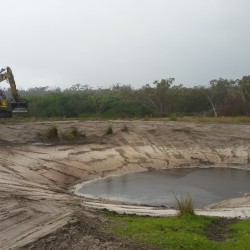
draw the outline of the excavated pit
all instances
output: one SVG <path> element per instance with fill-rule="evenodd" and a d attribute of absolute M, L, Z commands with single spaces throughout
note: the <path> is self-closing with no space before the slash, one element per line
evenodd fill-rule
<path fill-rule="evenodd" d="M 114 176 L 95 180 L 77 185 L 76 194 L 84 196 L 89 198 L 115 200 L 123 202 L 127 204 L 157 206 L 164 206 L 168 208 L 172 208 L 175 207 L 176 201 L 174 197 L 175 195 L 180 196 L 190 195 L 194 202 L 195 208 L 201 208 L 207 205 L 224 200 L 243 197 L 248 195 L 250 191 L 250 171 L 246 170 L 226 168 L 211 168 L 177 168 L 165 170 L 158 170 Z"/>
<path fill-rule="evenodd" d="M 161 121 L 44 121 L 20 123 L 10 120 L 0 120 L 0 233 L 0 249 L 17 249 L 38 240 L 70 223 L 73 215 L 77 209 L 86 212 L 90 222 L 96 215 L 91 214 L 94 208 L 101 209 L 105 208 L 117 212 L 156 216 L 163 216 L 174 215 L 176 211 L 169 209 L 144 206 L 129 206 L 115 202 L 88 199 L 74 195 L 70 191 L 73 186 L 79 183 L 109 176 L 163 169 L 207 166 L 213 165 L 217 168 L 244 168 L 249 170 L 250 156 L 250 125 L 246 124 L 188 123 Z M 220 216 L 250 218 L 250 196 L 227 200 L 208 206 L 204 209 L 197 211 L 197 214 Z M 59 132 L 59 140 L 48 140 L 42 136 L 51 126 L 56 126 Z M 73 140 L 66 135 L 75 127 L 80 134 L 85 135 Z M 93 245 L 98 235 L 91 235 L 92 242 L 86 240 L 81 244 L 81 249 Z M 113 134 L 108 136 L 104 134 L 110 125 L 113 129 Z M 58 233 L 58 242 L 63 241 L 63 236 Z M 126 124 L 128 130 L 122 131 Z"/>

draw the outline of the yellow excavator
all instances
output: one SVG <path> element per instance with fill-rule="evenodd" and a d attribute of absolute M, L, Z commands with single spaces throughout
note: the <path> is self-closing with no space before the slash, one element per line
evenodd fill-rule
<path fill-rule="evenodd" d="M 8 101 L 7 100 L 3 90 L 0 89 L 0 117 L 5 118 L 7 118 L 12 117 L 12 113 L 26 113 L 28 110 L 28 101 L 24 99 L 21 98 L 16 87 L 14 76 L 10 67 L 7 67 L 0 70 L 0 82 L 1 82 L 5 80 L 8 84 L 9 83 L 12 96 L 12 100 Z"/>

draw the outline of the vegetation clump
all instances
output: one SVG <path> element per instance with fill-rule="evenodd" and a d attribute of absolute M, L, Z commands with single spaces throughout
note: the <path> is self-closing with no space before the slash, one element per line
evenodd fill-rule
<path fill-rule="evenodd" d="M 69 132 L 63 134 L 62 137 L 65 140 L 75 140 L 86 137 L 85 133 L 83 134 L 82 134 L 78 131 L 77 127 L 71 127 Z"/>
<path fill-rule="evenodd" d="M 122 127 L 121 131 L 124 132 L 128 132 L 129 130 L 128 126 L 126 124 Z"/>
<path fill-rule="evenodd" d="M 190 133 L 190 129 L 188 128 L 176 128 L 172 130 L 175 132 L 179 132 Z"/>
<path fill-rule="evenodd" d="M 177 114 L 171 114 L 170 119 L 170 121 L 178 121 L 178 119 L 176 115 Z"/>
<path fill-rule="evenodd" d="M 107 129 L 105 134 L 108 135 L 114 134 L 113 133 L 113 129 L 111 125 L 109 125 Z"/>
<path fill-rule="evenodd" d="M 47 139 L 51 139 L 52 140 L 57 139 L 59 138 L 58 131 L 57 127 L 55 126 L 53 126 L 47 130 L 45 135 Z"/>
<path fill-rule="evenodd" d="M 179 216 L 188 215 L 186 214 L 194 215 L 194 202 L 190 194 L 179 194 L 181 195 L 174 194 L 174 198 L 176 203 L 176 207 Z"/>

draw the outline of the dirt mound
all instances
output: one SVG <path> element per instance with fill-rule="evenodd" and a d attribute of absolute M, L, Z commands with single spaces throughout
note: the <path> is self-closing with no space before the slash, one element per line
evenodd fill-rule
<path fill-rule="evenodd" d="M 19 249 L 24 250 L 33 250 L 37 249 L 42 250 L 70 249 L 75 250 L 89 249 L 98 250 L 100 249 L 105 250 L 126 250 L 135 249 L 142 250 L 153 249 L 146 246 L 139 245 L 128 241 L 122 240 L 116 237 L 105 228 L 108 223 L 108 221 L 103 220 L 100 216 L 89 213 L 78 211 L 73 214 L 69 223 L 61 228 L 50 234 L 42 238 L 35 242 L 29 244 Z"/>

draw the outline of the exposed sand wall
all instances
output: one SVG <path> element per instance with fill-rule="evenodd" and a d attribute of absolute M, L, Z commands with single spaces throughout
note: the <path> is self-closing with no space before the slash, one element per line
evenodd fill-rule
<path fill-rule="evenodd" d="M 7 249 L 26 244 L 68 223 L 73 209 L 66 204 L 81 200 L 82 204 L 87 206 L 84 199 L 76 197 L 68 192 L 77 183 L 96 178 L 138 171 L 186 166 L 214 165 L 216 167 L 236 167 L 250 169 L 250 124 L 199 124 L 172 122 L 148 121 L 70 121 L 67 122 L 40 122 L 23 124 L 5 123 L 0 124 L 0 209 L 0 223 L 1 227 L 0 242 L 0 249 Z M 38 136 L 53 125 L 57 126 L 60 134 L 66 133 L 72 127 L 76 127 L 81 134 L 85 133 L 86 137 L 75 141 L 52 141 L 43 140 Z M 242 199 L 229 201 L 209 207 L 209 209 L 237 208 L 243 211 L 250 205 L 249 197 Z M 110 124 L 113 128 L 114 134 L 107 136 L 103 135 Z M 128 132 L 121 131 L 125 124 L 128 128 Z"/>

